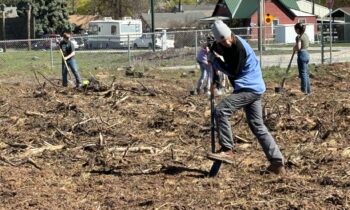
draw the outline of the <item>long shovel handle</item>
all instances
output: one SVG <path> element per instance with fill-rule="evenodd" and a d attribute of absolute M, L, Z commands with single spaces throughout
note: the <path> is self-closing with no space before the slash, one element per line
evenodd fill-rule
<path fill-rule="evenodd" d="M 295 53 L 294 49 L 293 52 L 287 68 L 285 75 L 281 83 L 281 87 L 283 90 L 285 82 L 287 78 L 289 71 L 291 67 L 291 66 Z"/>
<path fill-rule="evenodd" d="M 286 73 L 287 75 L 289 71 L 291 67 L 291 66 L 295 53 L 294 49 L 290 60 L 286 71 Z"/>
<path fill-rule="evenodd" d="M 214 153 L 215 151 L 215 127 L 214 110 L 215 103 L 214 98 L 214 86 L 212 82 L 210 89 L 210 101 L 211 117 L 211 152 Z"/>
<path fill-rule="evenodd" d="M 64 64 L 68 72 L 70 79 L 72 78 L 71 74 L 70 69 L 68 66 L 67 62 L 64 58 L 64 55 L 62 50 L 59 46 L 59 50 L 61 54 L 61 56 L 64 62 Z"/>
<path fill-rule="evenodd" d="M 63 52 L 61 48 L 59 48 L 60 53 L 65 65 L 65 66 L 67 69 L 68 71 L 68 66 L 67 62 L 64 58 L 64 56 Z"/>
<path fill-rule="evenodd" d="M 64 64 L 68 72 L 70 80 L 72 78 L 71 71 L 70 73 L 70 68 L 68 66 L 67 61 L 63 58 L 65 57 L 62 50 L 61 46 L 58 44 L 57 44 L 62 58 L 64 62 Z"/>
<path fill-rule="evenodd" d="M 215 127 L 214 108 L 215 104 L 214 89 L 214 71 L 212 68 L 212 79 L 210 89 L 210 98 L 211 116 L 211 152 L 214 153 L 215 151 Z M 220 169 L 222 162 L 223 161 L 216 160 L 218 161 L 214 161 L 208 175 L 210 176 L 208 177 L 215 177 L 218 173 Z"/>

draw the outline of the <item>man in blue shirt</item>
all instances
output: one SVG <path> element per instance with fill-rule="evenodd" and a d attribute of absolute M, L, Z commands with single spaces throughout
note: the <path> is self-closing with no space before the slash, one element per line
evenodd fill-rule
<path fill-rule="evenodd" d="M 67 78 L 68 70 L 65 64 L 65 61 L 71 70 L 74 76 L 76 81 L 75 82 L 76 87 L 80 87 L 81 83 L 81 78 L 78 69 L 77 63 L 75 57 L 75 49 L 73 44 L 70 40 L 70 34 L 66 32 L 63 35 L 63 39 L 60 43 L 59 46 L 61 49 L 63 53 L 62 64 L 62 83 L 64 87 L 68 86 L 68 80 Z"/>
<path fill-rule="evenodd" d="M 261 99 L 263 94 L 266 90 L 260 67 L 259 62 L 253 50 L 245 40 L 238 36 L 233 34 L 227 25 L 220 20 L 218 20 L 213 24 L 212 31 L 216 41 L 211 48 L 211 55 L 209 59 L 214 69 L 218 70 L 227 75 L 235 91 L 224 99 L 215 107 L 214 114 L 217 132 L 219 137 L 219 141 L 221 148 L 218 152 L 208 154 L 208 158 L 225 162 L 231 163 L 234 155 L 232 150 L 234 146 L 233 138 L 229 118 L 235 112 L 239 109 L 244 108 L 249 126 L 251 130 L 257 138 L 270 164 L 266 171 L 278 174 L 284 174 L 285 172 L 283 157 L 278 146 L 266 127 L 263 121 Z"/>

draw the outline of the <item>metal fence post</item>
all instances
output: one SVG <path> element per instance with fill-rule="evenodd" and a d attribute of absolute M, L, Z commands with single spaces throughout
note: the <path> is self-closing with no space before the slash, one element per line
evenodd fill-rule
<path fill-rule="evenodd" d="M 50 51 L 51 65 L 51 72 L 53 69 L 54 64 L 53 57 L 53 50 L 52 43 L 52 39 L 50 39 Z"/>
<path fill-rule="evenodd" d="M 2 11 L 2 27 L 3 37 L 4 43 L 3 41 L 4 45 L 3 48 L 3 52 L 6 52 L 7 48 L 6 43 L 6 26 L 5 28 L 6 24 L 6 17 L 4 9 Z M 4 3 L 2 6 L 5 7 Z"/>
<path fill-rule="evenodd" d="M 258 19 L 259 24 L 258 33 L 258 43 L 259 48 L 260 66 L 261 70 L 263 67 L 262 57 L 263 45 L 263 28 L 263 24 L 264 6 L 264 1 L 262 0 L 260 0 L 259 6 Z"/>
<path fill-rule="evenodd" d="M 324 42 L 323 27 L 323 17 L 321 20 L 321 64 L 324 64 Z"/>
<path fill-rule="evenodd" d="M 194 60 L 196 61 L 196 57 L 198 52 L 198 32 L 199 31 L 195 30 L 195 56 Z M 196 69 L 198 67 L 197 64 L 197 62 L 195 62 Z"/>
<path fill-rule="evenodd" d="M 332 38 L 333 40 L 332 27 L 332 10 L 330 7 L 329 11 L 330 17 L 330 25 L 329 23 L 330 27 L 330 31 L 329 29 L 330 33 L 330 64 L 332 64 L 332 40 L 333 42 Z"/>
<path fill-rule="evenodd" d="M 128 33 L 128 58 L 129 66 L 131 66 L 131 58 L 130 45 L 130 36 Z"/>

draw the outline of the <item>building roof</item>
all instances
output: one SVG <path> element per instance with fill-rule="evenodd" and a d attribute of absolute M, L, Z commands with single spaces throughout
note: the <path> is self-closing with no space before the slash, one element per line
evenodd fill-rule
<path fill-rule="evenodd" d="M 195 27 L 194 23 L 197 23 L 204 18 L 211 17 L 213 11 L 216 5 L 214 4 L 204 4 L 192 5 L 182 4 L 182 12 L 165 12 L 154 13 L 155 21 L 155 29 L 161 29 L 180 28 L 187 27 L 191 25 Z M 145 23 L 149 26 L 151 25 L 151 13 L 141 13 L 141 17 Z"/>
<path fill-rule="evenodd" d="M 155 24 L 155 29 L 167 29 L 180 26 L 190 25 L 194 23 L 199 21 L 201 19 L 207 17 L 211 15 L 212 11 L 206 12 L 199 12 L 191 11 L 193 12 L 188 12 L 184 11 L 186 12 L 172 13 L 156 13 L 154 14 Z M 151 14 L 146 13 L 142 13 L 142 19 L 147 23 L 145 24 L 151 25 Z"/>
<path fill-rule="evenodd" d="M 83 29 L 88 29 L 88 25 L 90 21 L 96 20 L 100 18 L 99 17 L 98 15 L 70 15 L 69 18 L 69 23 L 74 24 L 77 26 L 78 26 Z"/>
<path fill-rule="evenodd" d="M 332 17 L 344 17 L 345 14 L 349 16 L 350 16 L 350 7 L 343 7 L 339 8 L 333 11 L 332 13 Z M 326 16 L 329 17 L 329 14 Z"/>
<path fill-rule="evenodd" d="M 235 18 L 239 19 L 246 18 L 250 18 L 253 13 L 258 10 L 260 0 L 223 0 L 219 3 L 218 3 L 213 13 L 213 17 L 215 15 L 218 10 L 220 6 L 223 6 L 223 2 L 227 7 L 227 8 L 231 14 L 231 18 L 233 19 Z M 299 10 L 299 7 L 295 0 L 277 0 L 279 3 L 292 13 L 297 16 L 292 10 Z"/>
<path fill-rule="evenodd" d="M 297 3 L 300 9 L 300 11 L 305 12 L 312 14 L 312 10 L 313 4 L 311 1 L 303 0 L 299 0 L 295 3 Z M 317 16 L 322 18 L 328 15 L 329 14 L 329 10 L 328 8 L 321 5 L 315 3 L 314 14 Z"/>
<path fill-rule="evenodd" d="M 229 17 L 219 16 L 212 16 L 210 17 L 202 18 L 201 21 L 206 21 L 213 22 L 217 20 L 224 20 L 222 21 L 226 20 L 230 20 L 230 18 Z"/>
<path fill-rule="evenodd" d="M 305 17 L 309 17 L 316 16 L 310 13 L 307 13 L 302 11 L 291 9 L 291 10 L 293 13 L 294 14 L 298 17 L 302 16 Z"/>
<path fill-rule="evenodd" d="M 182 7 L 183 11 L 199 11 L 208 10 L 213 11 L 215 8 L 216 4 L 199 4 L 191 5 L 183 4 Z"/>
<path fill-rule="evenodd" d="M 286 8 L 297 10 L 299 10 L 299 7 L 296 1 L 297 0 L 278 0 L 279 2 L 283 4 Z"/>
<path fill-rule="evenodd" d="M 213 13 L 213 17 L 220 8 L 218 7 L 223 7 L 227 6 L 227 8 L 231 14 L 231 19 L 235 18 L 239 19 L 244 18 L 248 18 L 258 9 L 259 3 L 260 0 L 223 0 L 222 2 L 217 4 Z"/>

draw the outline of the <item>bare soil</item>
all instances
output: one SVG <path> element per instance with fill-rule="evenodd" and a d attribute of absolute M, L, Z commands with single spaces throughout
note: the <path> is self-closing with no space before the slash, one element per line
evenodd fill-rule
<path fill-rule="evenodd" d="M 236 157 L 233 165 L 223 165 L 217 177 L 207 178 L 212 162 L 204 156 L 210 149 L 210 113 L 208 96 L 190 96 L 193 79 L 187 75 L 164 76 L 167 72 L 159 73 L 149 71 L 141 78 L 119 77 L 113 82 L 96 83 L 87 90 L 63 89 L 52 84 L 38 75 L 38 81 L 23 83 L 1 83 L 0 93 L 0 209 L 350 209 L 350 64 L 335 64 L 331 66 L 318 66 L 318 72 L 312 76 L 312 95 L 304 96 L 298 92 L 299 82 L 297 77 L 287 81 L 287 92 L 280 94 L 273 93 L 276 83 L 267 83 L 268 89 L 264 97 L 264 114 L 266 124 L 280 146 L 287 162 L 287 176 L 261 175 L 260 171 L 268 165 L 259 145 L 247 126 L 243 112 L 239 111 L 231 118 L 234 134 L 241 138 L 236 140 Z"/>

